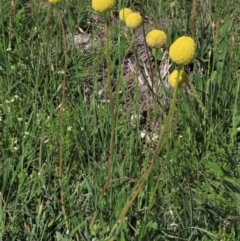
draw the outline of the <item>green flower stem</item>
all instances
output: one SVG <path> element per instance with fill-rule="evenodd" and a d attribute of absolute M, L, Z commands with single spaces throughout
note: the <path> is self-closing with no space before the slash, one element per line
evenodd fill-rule
<path fill-rule="evenodd" d="M 108 165 L 108 171 L 107 178 L 104 185 L 99 197 L 98 202 L 98 204 L 103 200 L 104 194 L 106 190 L 109 185 L 110 180 L 112 171 L 113 154 L 114 150 L 115 138 L 115 122 L 114 105 L 112 89 L 111 76 L 110 62 L 109 51 L 109 34 L 108 27 L 107 14 L 104 14 L 105 27 L 106 47 L 106 54 L 107 74 L 108 91 L 109 97 L 110 111 L 111 121 L 111 132 L 110 147 L 110 151 Z M 91 221 L 90 225 L 90 229 L 92 229 L 94 223 L 97 217 L 98 213 L 96 210 Z"/>
<path fill-rule="evenodd" d="M 160 153 L 161 150 L 164 142 L 163 139 L 166 132 L 170 129 L 174 113 L 175 109 L 177 96 L 178 92 L 178 85 L 180 74 L 180 72 L 182 68 L 181 64 L 179 67 L 178 65 L 178 69 L 177 82 L 175 89 L 174 87 L 174 92 L 170 108 L 170 110 L 166 119 L 164 127 L 161 132 L 159 138 L 159 139 L 156 150 L 154 154 L 153 161 L 157 158 Z"/>
<path fill-rule="evenodd" d="M 166 136 L 165 134 L 171 129 L 171 125 L 174 114 L 177 97 L 178 91 L 178 83 L 180 75 L 180 71 L 182 68 L 182 66 L 178 66 L 177 84 L 175 88 L 174 87 L 174 92 L 170 109 L 169 113 L 166 119 L 164 127 L 161 132 L 159 136 L 159 139 L 156 150 L 155 150 L 153 158 L 151 164 L 146 168 L 144 172 L 135 185 L 131 194 L 129 201 L 127 202 L 122 210 L 118 219 L 118 226 L 115 230 L 111 232 L 112 236 L 109 241 L 114 241 L 114 233 L 118 232 L 122 224 L 129 209 L 134 201 L 135 200 L 142 189 L 143 184 L 147 181 L 150 174 L 153 168 L 155 162 L 160 153 L 161 150 L 167 140 Z"/>
<path fill-rule="evenodd" d="M 232 120 L 233 131 L 231 133 L 231 143 L 233 147 L 234 145 L 235 141 L 236 143 L 237 126 L 237 120 L 236 116 L 237 117 L 238 110 L 238 106 L 237 102 L 238 103 L 240 88 L 240 79 L 238 76 L 237 82 L 236 93 L 235 95 L 234 106 Z"/>
<path fill-rule="evenodd" d="M 204 118 L 206 118 L 208 114 L 206 108 L 204 106 L 203 102 L 202 102 L 200 97 L 195 88 L 195 87 L 191 81 L 190 80 L 189 85 L 191 89 L 191 92 L 188 94 L 191 96 L 196 100 L 204 116 Z"/>
<path fill-rule="evenodd" d="M 129 47 L 127 49 L 124 54 L 121 63 L 122 61 L 122 64 L 120 72 L 120 77 L 121 75 L 120 81 L 117 82 L 117 92 L 116 90 L 117 95 L 119 94 L 122 87 L 123 81 L 124 66 L 125 66 L 124 64 L 127 57 L 127 56 L 131 50 L 133 46 L 133 41 L 134 43 L 133 39 L 129 39 L 131 40 L 128 39 L 128 36 L 126 36 L 127 39 L 130 43 Z"/>
<path fill-rule="evenodd" d="M 169 113 L 165 122 L 165 124 L 163 129 L 160 134 L 159 141 L 157 145 L 156 152 L 155 150 L 153 161 L 157 158 L 160 153 L 161 150 L 167 139 L 168 138 L 164 138 L 164 134 L 171 129 L 172 120 L 174 115 L 176 103 L 178 92 L 178 85 L 180 74 L 181 69 L 182 71 L 183 66 L 179 65 L 178 68 L 177 83 L 175 89 L 174 87 L 174 92 L 171 104 Z M 161 175 L 159 175 L 156 186 L 155 187 L 153 191 L 149 205 L 149 211 L 152 207 L 154 198 L 157 188 L 157 186 L 161 178 Z M 169 153 L 169 147 L 168 150 L 166 154 L 167 157 Z"/>
<path fill-rule="evenodd" d="M 66 83 L 67 60 L 67 49 L 65 32 L 63 23 L 59 8 L 59 6 L 57 10 L 62 32 L 62 36 L 64 47 L 64 75 L 62 83 L 62 98 L 60 106 L 60 130 L 59 149 L 59 186 L 61 203 L 62 211 L 64 218 L 65 224 L 68 231 L 69 229 L 69 225 L 66 211 L 65 206 L 63 187 L 62 181 L 63 173 L 63 155 L 64 139 L 64 135 L 63 126 L 65 97 Z"/>
<path fill-rule="evenodd" d="M 12 0 L 11 3 L 10 17 L 9 24 L 9 32 L 8 30 L 9 34 L 8 47 L 9 50 L 11 50 L 12 42 L 11 44 L 12 38 L 12 25 L 15 12 L 15 8 L 16 6 L 14 0 Z"/>
<path fill-rule="evenodd" d="M 150 55 L 148 49 L 148 47 L 145 36 L 144 38 L 143 39 L 146 51 L 147 55 L 147 57 L 149 64 L 150 72 L 152 79 L 153 83 L 152 81 L 152 86 L 151 86 L 154 91 L 154 87 L 153 72 L 154 72 L 153 69 L 151 60 Z M 145 1 L 143 0 L 141 0 L 141 14 L 144 20 L 145 17 L 145 10 L 144 12 Z M 145 25 L 143 20 L 142 28 L 143 34 L 144 37 L 146 32 L 145 29 Z M 152 94 L 155 95 L 155 93 Z"/>
<path fill-rule="evenodd" d="M 156 98 L 154 97 L 155 93 L 153 87 L 153 83 L 151 86 L 149 83 L 142 68 L 141 69 L 141 65 L 137 54 L 137 51 L 134 47 L 133 52 L 133 54 L 137 64 L 137 71 L 139 71 L 142 76 L 144 81 L 148 88 L 149 91 L 150 89 L 150 92 L 153 98 Z M 132 33 L 132 37 L 133 41 L 137 38 L 136 35 L 135 29 L 133 29 Z M 151 78 L 153 77 L 153 73 L 151 70 L 150 76 L 151 74 Z M 149 56 L 148 58 L 150 58 Z"/>
<path fill-rule="evenodd" d="M 158 94 L 157 96 L 159 86 L 158 81 L 159 79 L 160 81 L 160 78 L 157 65 L 157 56 L 156 58 L 158 50 L 157 48 L 156 51 L 156 56 L 154 56 L 155 62 L 155 76 L 153 74 L 151 78 L 152 80 L 152 84 L 154 84 L 154 86 L 152 86 L 154 92 L 155 91 L 154 95 L 153 93 L 154 109 L 154 113 L 153 124 L 153 128 L 152 133 L 156 132 L 155 131 L 157 119 L 157 115 L 159 107 L 158 100 L 157 101 L 158 96 Z M 155 81 L 154 78 L 154 76 L 155 77 Z"/>

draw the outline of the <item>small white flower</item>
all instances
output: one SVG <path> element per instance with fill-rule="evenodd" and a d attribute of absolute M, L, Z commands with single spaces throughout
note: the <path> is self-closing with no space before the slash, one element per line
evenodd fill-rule
<path fill-rule="evenodd" d="M 178 227 L 178 224 L 173 221 L 170 225 L 170 227 Z"/>
<path fill-rule="evenodd" d="M 72 126 L 68 126 L 67 129 L 67 131 L 71 131 L 72 130 Z"/>
<path fill-rule="evenodd" d="M 103 93 L 103 89 L 102 89 L 98 91 L 98 95 L 101 96 Z"/>
<path fill-rule="evenodd" d="M 64 74 L 64 70 L 62 70 L 58 71 L 59 76 L 60 75 L 63 75 Z"/>
<path fill-rule="evenodd" d="M 159 137 L 158 134 L 154 133 L 156 134 L 153 134 L 152 139 L 153 142 L 156 142 L 157 141 Z"/>
<path fill-rule="evenodd" d="M 138 114 L 134 113 L 136 114 L 132 114 L 130 118 L 130 122 L 132 127 L 135 128 L 137 123 L 138 123 L 142 124 L 140 123 L 144 122 L 144 118 L 142 114 Z"/>
<path fill-rule="evenodd" d="M 21 99 L 18 95 L 14 95 L 14 98 L 17 100 L 21 100 Z"/>
<path fill-rule="evenodd" d="M 141 139 L 144 139 L 146 137 L 146 133 L 143 131 L 141 131 L 140 135 Z"/>
<path fill-rule="evenodd" d="M 18 139 L 16 138 L 11 138 L 12 142 L 12 146 L 13 145 L 18 143 Z"/>
<path fill-rule="evenodd" d="M 19 148 L 19 146 L 14 146 L 13 148 L 14 150 L 18 150 Z"/>
<path fill-rule="evenodd" d="M 29 132 L 25 132 L 23 138 L 25 139 L 29 134 Z"/>
<path fill-rule="evenodd" d="M 18 122 L 22 122 L 23 120 L 23 118 L 17 118 Z"/>

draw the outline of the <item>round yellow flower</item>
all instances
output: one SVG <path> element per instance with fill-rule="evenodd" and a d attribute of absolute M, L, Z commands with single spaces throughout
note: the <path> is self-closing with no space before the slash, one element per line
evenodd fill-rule
<path fill-rule="evenodd" d="M 182 70 L 181 70 L 179 74 L 178 84 L 178 88 L 185 88 L 187 85 L 189 81 L 189 78 L 186 72 Z M 169 82 L 170 84 L 173 88 L 176 87 L 177 84 L 178 70 L 174 70 L 170 75 L 169 78 Z"/>
<path fill-rule="evenodd" d="M 182 65 L 186 65 L 190 64 L 193 60 L 195 56 L 195 54 L 196 46 L 194 41 L 191 37 L 183 36 L 181 37 L 180 37 L 170 46 L 169 53 L 171 60 L 177 64 Z"/>
<path fill-rule="evenodd" d="M 138 28 L 142 25 L 143 21 L 143 20 L 142 16 L 138 13 L 133 12 L 135 13 L 130 13 L 127 17 L 125 21 L 127 27 L 134 29 Z"/>
<path fill-rule="evenodd" d="M 51 3 L 56 4 L 57 3 L 61 1 L 62 0 L 48 0 L 50 4 Z"/>
<path fill-rule="evenodd" d="M 134 12 L 129 8 L 124 8 L 120 10 L 119 15 L 120 20 L 125 22 L 128 15 Z"/>
<path fill-rule="evenodd" d="M 113 8 L 115 4 L 115 0 L 92 0 L 92 7 L 95 11 L 99 12 L 103 12 L 101 13 L 109 11 Z"/>
<path fill-rule="evenodd" d="M 146 39 L 147 45 L 152 48 L 157 48 L 157 49 L 161 48 L 165 45 L 167 41 L 167 37 L 165 33 L 164 32 L 160 30 L 155 29 L 151 31 L 147 34 Z"/>

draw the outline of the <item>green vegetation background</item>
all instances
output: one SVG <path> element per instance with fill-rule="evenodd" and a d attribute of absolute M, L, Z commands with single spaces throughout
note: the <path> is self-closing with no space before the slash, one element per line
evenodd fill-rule
<path fill-rule="evenodd" d="M 62 1 L 59 6 L 50 6 L 47 1 L 24 0 L 6 1 L 0 0 L 0 214 L 0 240 L 108 240 L 111 231 L 117 223 L 119 215 L 131 192 L 134 184 L 151 158 L 151 146 L 146 145 L 140 138 L 140 130 L 131 126 L 130 120 L 132 112 L 120 110 L 116 116 L 116 132 L 112 177 L 102 202 L 98 205 L 98 199 L 107 176 L 110 134 L 110 122 L 109 105 L 99 93 L 106 94 L 106 69 L 104 53 L 104 44 L 97 45 L 96 38 L 104 38 L 102 17 L 92 11 L 90 1 Z M 128 241 L 133 240 L 145 241 L 150 240 L 240 240 L 240 172 L 239 168 L 240 160 L 240 108 L 239 92 L 240 80 L 239 73 L 240 61 L 239 43 L 240 1 L 229 1 L 197 0 L 197 55 L 191 75 L 192 82 L 208 114 L 207 119 L 203 114 L 196 99 L 183 90 L 181 94 L 181 103 L 168 141 L 164 147 L 145 186 L 127 214 L 126 220 L 114 240 Z M 123 25 L 117 20 L 117 11 L 123 7 L 129 6 L 136 11 L 144 11 L 146 16 L 145 23 L 151 23 L 153 27 L 163 29 L 168 35 L 170 45 L 177 36 L 190 35 L 190 15 L 192 1 L 183 0 L 165 1 L 158 0 L 132 1 L 123 0 L 117 2 L 115 9 L 111 14 L 110 31 L 110 40 L 115 43 L 110 46 L 112 78 L 117 81 L 121 78 L 122 60 L 129 44 L 123 33 Z M 76 50 L 73 41 L 69 41 L 67 50 L 66 99 L 63 123 L 64 135 L 63 164 L 63 178 L 59 178 L 59 106 L 61 102 L 61 85 L 63 77 L 65 56 L 60 21 L 56 9 L 59 8 L 66 33 L 74 35 L 83 31 L 86 36 L 90 36 L 88 50 L 81 46 Z M 62 212 L 60 196 L 60 183 L 62 183 L 68 226 Z M 139 88 L 135 88 L 133 102 L 134 110 L 139 111 Z M 126 100 L 127 86 L 123 80 L 123 92 L 116 104 L 121 110 L 121 101 Z M 91 231 L 89 225 L 93 214 L 97 209 L 99 213 Z M 154 197 L 152 191 L 157 187 Z"/>

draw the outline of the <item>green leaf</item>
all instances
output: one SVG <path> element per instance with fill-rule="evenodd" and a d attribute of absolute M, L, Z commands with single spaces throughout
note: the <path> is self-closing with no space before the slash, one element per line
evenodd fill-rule
<path fill-rule="evenodd" d="M 151 229 L 157 230 L 158 226 L 156 222 L 150 221 L 149 223 L 148 221 L 147 227 Z"/>
<path fill-rule="evenodd" d="M 157 49 L 152 49 L 151 52 L 155 60 L 162 60 L 163 54 L 163 52 L 161 50 Z"/>
<path fill-rule="evenodd" d="M 232 177 L 228 174 L 217 164 L 213 162 L 209 162 L 210 169 L 217 175 L 224 180 L 230 183 L 235 186 L 235 187 L 240 188 L 240 182 L 236 179 L 233 177 Z"/>
<path fill-rule="evenodd" d="M 240 188 L 240 185 L 239 181 L 232 177 L 228 175 L 224 176 L 223 175 L 223 179 L 228 182 L 232 184 L 234 186 L 238 188 Z"/>
<path fill-rule="evenodd" d="M 124 231 L 121 231 L 121 234 L 120 241 L 126 241 L 125 236 L 125 235 Z"/>
<path fill-rule="evenodd" d="M 217 163 L 213 162 L 209 162 L 209 166 L 212 171 L 217 175 L 220 177 L 223 177 L 225 174 L 225 172 Z"/>
<path fill-rule="evenodd" d="M 233 18 L 228 18 L 230 19 L 226 20 L 222 27 L 220 31 L 220 36 L 223 38 L 230 32 L 233 26 Z"/>

